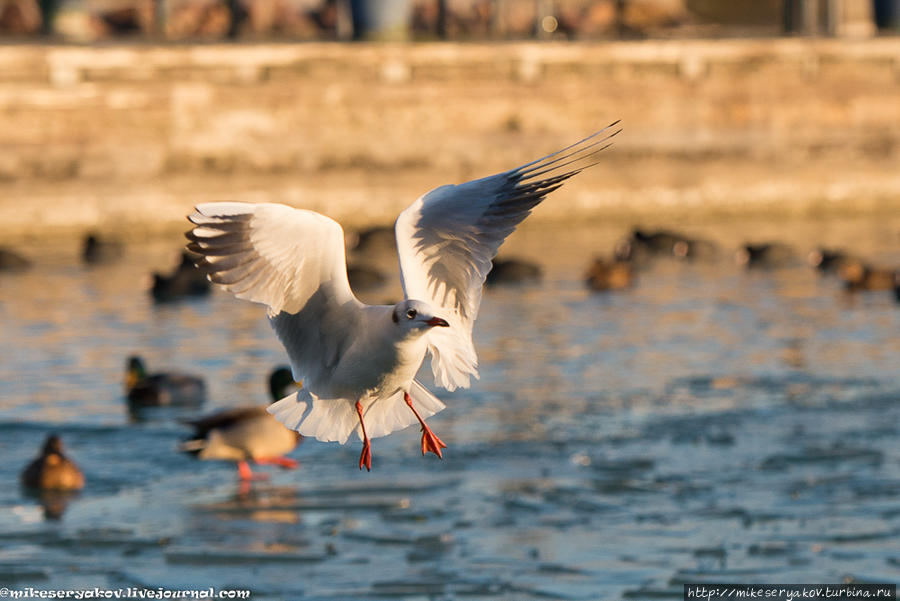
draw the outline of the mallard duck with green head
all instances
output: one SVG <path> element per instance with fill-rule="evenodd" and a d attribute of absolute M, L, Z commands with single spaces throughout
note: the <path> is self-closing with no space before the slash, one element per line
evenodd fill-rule
<path fill-rule="evenodd" d="M 174 371 L 148 374 L 144 361 L 141 357 L 134 355 L 127 359 L 125 386 L 127 399 L 132 406 L 140 407 L 177 405 L 184 406 L 193 406 L 201 404 L 205 401 L 206 389 L 204 380 L 198 376 Z"/>

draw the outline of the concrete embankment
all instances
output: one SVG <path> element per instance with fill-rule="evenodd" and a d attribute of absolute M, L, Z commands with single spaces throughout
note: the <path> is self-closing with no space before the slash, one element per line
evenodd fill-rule
<path fill-rule="evenodd" d="M 900 41 L 897 37 L 862 41 L 790 39 L 592 43 L 411 44 L 407 45 L 282 44 L 171 46 L 0 46 L 0 233 L 7 239 L 92 227 L 124 229 L 138 235 L 183 227 L 183 216 L 193 203 L 211 199 L 273 200 L 314 208 L 351 224 L 391 220 L 401 208 L 430 187 L 489 174 L 547 153 L 619 118 L 624 129 L 601 163 L 536 212 L 537 219 L 662 219 L 758 213 L 867 213 L 900 209 Z"/>

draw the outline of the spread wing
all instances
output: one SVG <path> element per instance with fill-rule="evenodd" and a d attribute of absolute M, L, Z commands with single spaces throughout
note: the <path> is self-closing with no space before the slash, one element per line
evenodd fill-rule
<path fill-rule="evenodd" d="M 189 240 L 188 249 L 203 256 L 197 264 L 207 272 L 210 281 L 220 284 L 240 298 L 267 305 L 271 323 L 291 359 L 294 377 L 314 391 L 329 377 L 329 371 L 352 341 L 352 335 L 361 319 L 361 304 L 352 293 L 347 280 L 343 231 L 338 223 L 318 213 L 270 203 L 256 204 L 233 202 L 201 203 L 188 218 L 196 226 L 185 234 Z"/>
<path fill-rule="evenodd" d="M 435 328 L 427 334 L 436 383 L 451 390 L 469 385 L 471 375 L 477 376 L 477 358 L 472 340 L 472 328 L 479 309 L 482 287 L 499 247 L 506 238 L 548 194 L 560 187 L 564 181 L 597 162 L 596 155 L 609 145 L 609 139 L 621 130 L 609 131 L 619 122 L 615 122 L 597 133 L 551 155 L 503 173 L 457 185 L 442 186 L 426 193 L 400 214 L 395 227 L 404 291 L 407 298 L 426 301 L 442 310 L 439 314 L 450 323 L 450 328 Z"/>

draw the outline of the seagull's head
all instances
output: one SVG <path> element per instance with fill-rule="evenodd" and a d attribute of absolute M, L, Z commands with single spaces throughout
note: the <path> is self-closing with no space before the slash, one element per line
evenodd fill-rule
<path fill-rule="evenodd" d="M 449 327 L 449 323 L 444 319 L 435 315 L 435 311 L 433 307 L 426 302 L 414 300 L 405 300 L 396 304 L 393 309 L 392 316 L 392 321 L 399 327 L 408 332 L 414 332 L 423 333 L 434 327 Z"/>

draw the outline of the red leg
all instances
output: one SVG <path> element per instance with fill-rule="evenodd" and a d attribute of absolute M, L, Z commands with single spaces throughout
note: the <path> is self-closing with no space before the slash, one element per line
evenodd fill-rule
<path fill-rule="evenodd" d="M 290 458 L 281 456 L 281 457 L 258 458 L 254 460 L 258 464 L 263 464 L 276 465 L 286 469 L 297 469 L 299 462 Z"/>
<path fill-rule="evenodd" d="M 242 460 L 238 464 L 238 468 L 241 480 L 244 481 L 260 480 L 264 480 L 269 477 L 265 474 L 253 474 L 251 469 L 247 461 Z"/>
<path fill-rule="evenodd" d="M 371 471 L 371 466 L 372 458 L 370 441 L 366 433 L 363 417 L 363 413 L 361 404 L 358 400 L 355 407 L 358 414 L 363 436 L 363 448 L 360 456 L 359 467 L 360 471 L 365 465 L 367 471 Z"/>
<path fill-rule="evenodd" d="M 421 445 L 422 454 L 423 456 L 428 452 L 432 452 L 442 459 L 442 448 L 447 448 L 447 445 L 438 437 L 434 433 L 419 414 L 412 404 L 412 400 L 408 393 L 404 391 L 404 400 L 413 412 L 421 425 L 422 436 Z"/>

